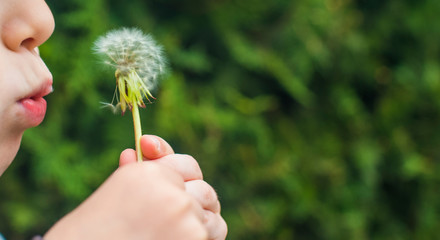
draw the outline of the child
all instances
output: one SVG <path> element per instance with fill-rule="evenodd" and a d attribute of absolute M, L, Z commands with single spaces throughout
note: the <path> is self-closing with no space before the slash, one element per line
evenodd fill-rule
<path fill-rule="evenodd" d="M 128 149 L 122 152 L 120 158 L 120 167 L 87 199 L 78 207 L 55 224 L 44 236 L 44 240 L 73 239 L 153 239 L 157 240 L 166 239 L 174 240 L 195 239 L 225 239 L 227 226 L 220 214 L 220 205 L 216 194 L 212 187 L 202 180 L 202 173 L 196 161 L 191 156 L 175 154 L 170 146 L 161 138 L 154 136 L 142 136 L 141 145 L 146 161 L 137 164 L 134 150 Z M 46 103 L 43 97 L 52 91 L 52 76 L 35 49 L 47 40 L 54 30 L 54 19 L 44 0 L 0 0 L 0 136 L 0 175 L 5 171 L 17 153 L 23 133 L 28 128 L 39 125 L 43 120 L 46 109 Z"/>

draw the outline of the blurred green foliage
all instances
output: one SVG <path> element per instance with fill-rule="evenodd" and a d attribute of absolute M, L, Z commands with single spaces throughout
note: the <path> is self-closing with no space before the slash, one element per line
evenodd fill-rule
<path fill-rule="evenodd" d="M 191 154 L 199 161 L 207 181 L 217 189 L 222 203 L 222 212 L 229 226 L 229 239 L 251 240 L 266 239 L 358 239 L 437 239 L 440 226 L 440 110 L 440 25 L 436 24 L 440 10 L 440 0 L 377 1 L 357 0 L 215 0 L 211 1 L 191 0 L 72 0 L 68 1 L 48 0 L 58 24 L 53 37 L 41 47 L 41 53 L 54 76 L 55 92 L 48 97 L 49 107 L 47 116 L 42 126 L 26 132 L 16 160 L 0 181 L 0 230 L 10 239 L 24 239 L 36 233 L 43 233 L 58 219 L 79 204 L 117 167 L 119 152 L 134 145 L 130 115 L 122 117 L 100 108 L 100 101 L 110 101 L 114 90 L 113 74 L 103 68 L 91 51 L 92 42 L 107 30 L 123 26 L 136 26 L 152 34 L 165 48 L 171 71 L 155 93 L 157 100 L 141 112 L 144 133 L 161 135 L 179 152 Z"/>

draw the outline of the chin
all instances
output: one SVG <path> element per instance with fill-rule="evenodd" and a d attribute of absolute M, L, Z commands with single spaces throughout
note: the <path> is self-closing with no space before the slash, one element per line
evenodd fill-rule
<path fill-rule="evenodd" d="M 0 160 L 0 176 L 5 172 L 14 159 L 19 149 L 21 143 L 22 135 L 24 134 L 19 134 L 19 135 L 12 138 L 2 139 L 0 142 L 0 153 L 1 151 Z"/>

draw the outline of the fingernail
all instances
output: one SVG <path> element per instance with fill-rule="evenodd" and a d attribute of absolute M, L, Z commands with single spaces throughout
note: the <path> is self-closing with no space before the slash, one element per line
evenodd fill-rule
<path fill-rule="evenodd" d="M 160 142 L 157 138 L 153 138 L 154 143 L 155 145 L 155 149 L 156 147 L 157 152 L 160 152 Z"/>

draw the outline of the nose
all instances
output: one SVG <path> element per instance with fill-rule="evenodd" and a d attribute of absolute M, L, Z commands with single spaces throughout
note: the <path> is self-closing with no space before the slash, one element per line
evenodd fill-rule
<path fill-rule="evenodd" d="M 11 4 L 7 12 L 3 13 L 6 20 L 2 23 L 1 30 L 1 37 L 6 47 L 14 51 L 18 51 L 24 48 L 31 51 L 42 44 L 50 37 L 53 32 L 55 25 L 52 13 L 44 0 L 10 0 Z"/>

